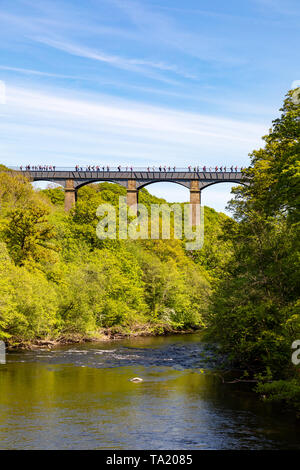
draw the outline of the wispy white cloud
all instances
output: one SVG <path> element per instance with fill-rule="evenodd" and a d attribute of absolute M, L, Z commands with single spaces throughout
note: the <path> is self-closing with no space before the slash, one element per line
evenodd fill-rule
<path fill-rule="evenodd" d="M 240 99 L 236 96 L 231 98 L 228 96 L 227 98 L 223 96 L 223 93 L 211 86 L 210 93 L 208 93 L 206 88 L 201 89 L 197 89 L 192 93 L 187 93 L 157 88 L 149 87 L 136 86 L 125 83 L 119 86 L 123 86 L 124 88 L 137 90 L 154 95 L 156 94 L 160 95 L 164 95 L 185 100 L 190 100 L 199 103 L 206 103 L 213 104 L 216 110 L 222 108 L 230 113 L 233 112 L 238 114 L 262 116 L 274 116 L 278 108 L 265 105 L 259 102 L 249 102 L 244 99 Z M 295 84 L 294 88 L 299 85 L 295 85 L 300 81 L 295 81 L 294 84 Z"/>
<path fill-rule="evenodd" d="M 149 87 L 137 85 L 133 85 L 127 82 L 119 82 L 111 80 L 102 80 L 97 76 L 94 77 L 90 76 L 68 75 L 15 67 L 0 65 L 0 70 L 31 76 L 46 77 L 69 80 L 69 79 L 92 82 L 118 89 L 123 89 L 141 92 L 142 94 L 157 95 L 178 98 L 182 100 L 200 103 L 207 103 L 215 105 L 216 109 L 222 108 L 222 109 L 241 115 L 269 116 L 273 116 L 277 111 L 275 107 L 265 106 L 260 103 L 252 103 L 236 99 L 224 98 L 220 92 L 216 96 L 216 90 L 210 90 L 210 94 L 206 89 L 197 90 L 192 93 L 187 93 L 166 89 L 162 89 L 154 87 Z M 290 88 L 296 88 L 296 80 L 295 85 Z"/>
<path fill-rule="evenodd" d="M 77 31 L 83 28 L 81 23 L 76 18 L 71 24 L 62 22 L 56 18 L 33 16 L 20 16 L 5 12 L 0 12 L 0 21 L 2 20 L 8 30 L 12 27 L 17 29 L 20 34 L 34 41 L 65 52 L 74 56 L 81 57 L 108 64 L 113 67 L 124 70 L 140 74 L 158 81 L 175 85 L 180 84 L 175 80 L 158 72 L 162 72 L 187 79 L 197 79 L 196 75 L 180 67 L 176 64 L 170 64 L 162 60 L 152 60 L 145 58 L 122 57 L 87 47 L 65 38 L 58 40 L 55 36 L 65 35 L 66 31 L 71 30 Z M 100 24 L 94 25 L 93 23 L 87 25 L 86 29 L 90 34 L 119 36 L 130 37 L 138 41 L 143 41 L 142 35 L 118 28 L 110 27 Z"/>
<path fill-rule="evenodd" d="M 178 7 L 162 5 L 157 4 L 156 8 L 159 10 L 177 14 L 186 14 L 196 16 L 200 18 L 203 17 L 214 20 L 214 19 L 221 20 L 226 23 L 233 24 L 237 22 L 242 25 L 256 24 L 273 25 L 279 28 L 281 24 L 280 21 L 273 18 L 267 17 L 263 17 L 256 15 L 253 13 L 249 14 L 249 12 L 243 15 L 236 11 L 233 13 L 227 13 L 223 11 L 202 9 L 196 8 L 190 8 L 183 6 Z"/>
<path fill-rule="evenodd" d="M 52 8 L 53 4 L 46 9 L 47 2 L 40 3 L 34 2 L 27 2 L 28 7 L 22 16 L 4 10 L 0 11 L 0 22 L 2 22 L 2 27 L 11 31 L 12 28 L 17 28 L 18 33 L 34 33 L 38 34 L 53 33 L 71 34 L 75 32 L 76 34 L 81 33 L 92 35 L 103 35 L 119 37 L 126 39 L 137 40 L 139 37 L 134 30 L 123 27 L 114 26 L 101 23 L 100 18 L 96 20 L 94 17 L 83 17 L 82 10 L 78 11 L 76 16 L 74 13 L 74 6 L 72 9 L 68 8 Z"/>
<path fill-rule="evenodd" d="M 209 116 L 203 114 L 178 111 L 161 107 L 147 106 L 131 101 L 116 99 L 103 95 L 72 96 L 62 89 L 50 92 L 8 87 L 7 92 L 7 104 L 1 108 L 1 115 L 0 135 L 6 137 L 0 139 L 0 146 L 3 156 L 8 156 L 21 163 L 23 154 L 32 161 L 49 160 L 50 153 L 57 164 L 65 164 L 66 159 L 77 161 L 108 161 L 130 162 L 142 165 L 159 162 L 173 162 L 178 166 L 196 163 L 232 162 L 234 158 L 239 162 L 245 164 L 248 152 L 260 144 L 260 136 L 266 132 L 265 126 L 250 122 L 244 122 Z"/>
<path fill-rule="evenodd" d="M 45 72 L 37 70 L 27 69 L 16 67 L 15 67 L 0 65 L 0 70 L 9 71 L 10 71 L 27 75 L 32 75 L 50 77 L 54 78 L 73 79 L 77 79 L 82 77 L 71 75 L 59 74 L 55 73 Z"/>
<path fill-rule="evenodd" d="M 33 37 L 35 41 L 43 43 L 51 47 L 55 48 L 73 55 L 107 63 L 115 67 L 126 70 L 129 70 L 147 75 L 162 81 L 169 81 L 169 79 L 158 75 L 154 75 L 149 69 L 157 69 L 163 71 L 171 72 L 185 77 L 186 78 L 196 78 L 193 75 L 181 70 L 176 66 L 167 64 L 163 62 L 158 62 L 142 59 L 123 58 L 115 55 L 109 55 L 103 52 L 95 51 L 91 49 L 78 45 L 67 42 L 59 41 L 50 38 L 42 37 Z"/>
<path fill-rule="evenodd" d="M 252 0 L 255 4 L 263 8 L 267 11 L 268 15 L 272 12 L 281 15 L 296 17 L 300 17 L 299 8 L 299 4 L 298 0 L 283 0 L 285 1 L 279 0 Z"/>
<path fill-rule="evenodd" d="M 152 131 L 164 133 L 167 140 L 172 140 L 177 133 L 179 140 L 184 135 L 204 136 L 222 139 L 224 141 L 251 142 L 255 134 L 262 129 L 260 125 L 204 115 L 173 110 L 166 108 L 144 105 L 130 101 L 123 100 L 95 94 L 88 100 L 74 99 L 52 94 L 24 89 L 11 88 L 11 95 L 8 87 L 8 104 L 26 109 L 31 112 L 47 112 L 54 113 L 56 117 L 71 116 L 75 119 L 87 119 L 101 124 L 109 123 L 116 129 L 128 129 L 132 128 L 144 132 Z M 172 137 L 166 134 L 172 131 Z"/>
<path fill-rule="evenodd" d="M 59 26 L 67 26 L 65 22 L 61 22 L 57 19 L 53 19 L 45 17 L 40 17 L 28 15 L 25 14 L 21 16 L 7 12 L 2 10 L 0 13 L 0 20 L 2 23 L 2 28 L 11 32 L 12 27 L 17 28 L 14 32 L 14 35 L 26 33 L 34 32 L 38 33 L 44 31 L 46 27 L 50 30 Z"/>
<path fill-rule="evenodd" d="M 183 54 L 192 56 L 202 60 L 226 64 L 237 65 L 245 63 L 245 58 L 234 56 L 229 50 L 229 46 L 233 46 L 229 37 L 222 37 L 206 33 L 201 34 L 201 31 L 196 32 L 192 32 L 183 28 L 168 15 L 163 14 L 156 9 L 147 7 L 144 3 L 132 0 L 108 0 L 122 11 L 123 11 L 139 31 L 142 38 L 145 42 L 148 37 L 157 42 L 181 51 Z"/>
<path fill-rule="evenodd" d="M 299 0 L 252 0 L 248 2 L 213 2 L 203 10 L 199 2 L 165 2 L 161 0 L 90 0 L 83 2 L 41 0 L 1 0 L 0 17 L 1 79 L 7 81 L 7 104 L 0 106 L 0 146 L 1 160 L 9 163 L 52 162 L 56 164 L 93 163 L 125 163 L 137 165 L 164 163 L 178 166 L 190 164 L 247 164 L 248 153 L 262 144 L 260 137 L 266 133 L 281 99 L 293 79 L 299 79 L 295 53 L 298 36 Z M 55 88 L 60 79 L 64 79 L 65 90 Z M 105 96 L 104 90 L 114 96 Z M 149 106 L 149 102 L 161 104 Z M 116 96 L 127 96 L 126 100 Z"/>

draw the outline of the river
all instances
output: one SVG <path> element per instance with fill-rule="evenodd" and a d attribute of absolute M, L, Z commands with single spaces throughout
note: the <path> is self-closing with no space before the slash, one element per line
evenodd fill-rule
<path fill-rule="evenodd" d="M 0 366 L 0 449 L 147 449 L 151 450 L 170 449 L 182 450 L 197 449 L 300 449 L 299 426 L 290 416 L 279 408 L 261 401 L 247 387 L 236 384 L 223 384 L 219 377 L 211 372 L 217 367 L 211 347 L 197 334 L 150 338 L 137 338 L 118 341 L 87 344 L 34 351 L 12 352 L 7 353 L 7 363 Z M 134 383 L 129 380 L 137 376 L 144 380 L 140 383 Z"/>

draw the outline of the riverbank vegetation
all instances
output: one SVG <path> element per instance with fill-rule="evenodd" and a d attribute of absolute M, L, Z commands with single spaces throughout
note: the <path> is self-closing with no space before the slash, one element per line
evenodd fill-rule
<path fill-rule="evenodd" d="M 233 363 L 245 371 L 245 378 L 258 380 L 257 391 L 267 399 L 285 401 L 297 407 L 300 413 L 300 369 L 292 361 L 292 343 L 300 338 L 299 261 L 300 150 L 300 110 L 299 99 L 296 103 L 294 97 L 290 92 L 281 111 L 281 117 L 274 121 L 268 135 L 264 137 L 265 147 L 253 152 L 251 156 L 251 165 L 245 172 L 250 182 L 248 186 L 238 187 L 234 190 L 235 198 L 229 203 L 235 219 L 225 219 L 221 239 L 232 242 L 230 254 L 224 267 L 223 274 L 215 286 L 211 307 L 207 321 L 211 336 L 222 345 L 221 351 L 228 354 Z"/>
<path fill-rule="evenodd" d="M 66 341 L 74 339 L 99 338 L 104 335 L 159 334 L 170 331 L 186 331 L 206 327 L 210 337 L 221 346 L 220 352 L 228 357 L 231 364 L 243 371 L 245 380 L 257 382 L 257 390 L 265 399 L 286 401 L 300 410 L 300 369 L 291 360 L 293 342 L 300 338 L 299 264 L 300 144 L 300 106 L 290 92 L 285 100 L 280 118 L 274 121 L 268 135 L 264 137 L 265 147 L 251 153 L 251 166 L 244 172 L 250 184 L 234 188 L 234 198 L 230 203 L 233 219 L 205 206 L 205 239 L 203 248 L 198 251 L 186 251 L 184 240 L 100 240 L 95 232 L 99 220 L 95 212 L 101 203 L 112 203 L 118 212 L 119 196 L 125 196 L 125 189 L 115 184 L 102 183 L 81 187 L 76 206 L 68 215 L 63 211 L 64 195 L 61 187 L 35 191 L 25 177 L 0 166 L 0 337 L 11 346 L 42 341 Z M 139 201 L 147 205 L 164 202 L 142 188 Z"/>
<path fill-rule="evenodd" d="M 95 233 L 99 219 L 96 215 L 97 207 L 102 203 L 110 203 L 118 208 L 119 196 L 125 195 L 125 189 L 116 184 L 102 183 L 82 187 L 78 192 L 78 200 L 75 208 L 67 215 L 63 208 L 64 194 L 61 187 L 35 191 L 28 180 L 18 174 L 3 170 L 0 174 L 0 234 L 0 280 L 1 286 L 0 313 L 0 338 L 14 345 L 45 341 L 64 341 L 81 338 L 98 338 L 105 334 L 115 335 L 134 334 L 157 334 L 165 332 L 192 330 L 203 326 L 209 303 L 212 276 L 208 268 L 210 262 L 217 265 L 216 258 L 222 259 L 222 244 L 214 239 L 222 221 L 226 216 L 208 208 L 205 209 L 206 225 L 211 234 L 205 242 L 203 262 L 197 262 L 185 252 L 183 240 L 100 240 Z M 143 189 L 139 200 L 146 205 L 162 202 Z"/>

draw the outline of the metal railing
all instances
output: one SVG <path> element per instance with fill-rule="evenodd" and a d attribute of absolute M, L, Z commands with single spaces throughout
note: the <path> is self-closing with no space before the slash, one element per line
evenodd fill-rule
<path fill-rule="evenodd" d="M 8 168 L 15 171 L 20 171 L 27 172 L 25 171 L 60 172 L 94 172 L 98 173 L 115 172 L 125 173 L 132 172 L 159 172 L 163 173 L 186 172 L 240 172 L 246 167 L 228 166 L 205 166 L 207 165 L 199 166 L 195 166 L 176 168 L 178 167 L 164 166 L 134 167 L 126 166 L 114 167 L 105 165 L 105 166 L 96 165 L 90 166 L 66 167 L 60 167 L 53 165 L 34 165 L 26 166 L 21 165 L 19 166 L 9 166 Z"/>

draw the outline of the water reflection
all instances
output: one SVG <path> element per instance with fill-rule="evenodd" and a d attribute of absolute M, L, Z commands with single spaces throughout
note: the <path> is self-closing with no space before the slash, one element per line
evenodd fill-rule
<path fill-rule="evenodd" d="M 242 391 L 235 386 L 223 386 L 217 377 L 206 372 L 213 369 L 214 360 L 211 348 L 194 335 L 182 338 L 150 338 L 118 342 L 77 346 L 57 350 L 8 354 L 8 363 L 0 367 L 0 449 L 7 449 L 170 449 L 260 449 L 299 448 L 297 425 L 285 416 L 277 417 L 274 407 L 261 403 L 249 391 Z M 141 376 L 145 381 L 137 384 L 130 382 L 130 377 Z"/>

